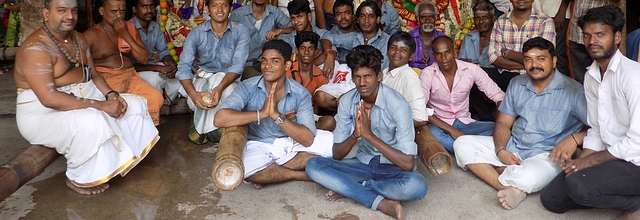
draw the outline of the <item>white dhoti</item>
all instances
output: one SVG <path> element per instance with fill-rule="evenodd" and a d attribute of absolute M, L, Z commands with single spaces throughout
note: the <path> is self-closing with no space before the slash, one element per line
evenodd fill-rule
<path fill-rule="evenodd" d="M 499 175 L 498 180 L 504 186 L 510 186 L 518 189 L 526 193 L 531 193 L 540 191 L 555 177 L 562 171 L 562 167 L 553 164 L 553 160 L 548 158 L 549 153 L 542 153 L 526 159 L 519 165 L 504 165 L 495 154 L 495 147 L 492 136 L 487 136 L 465 135 L 456 139 L 453 146 L 458 166 L 466 170 L 467 164 L 490 164 L 497 167 L 506 167 L 502 174 Z M 521 158 L 517 152 L 512 152 L 516 157 Z"/>
<path fill-rule="evenodd" d="M 67 160 L 67 170 L 66 175 L 75 186 L 82 187 L 92 187 L 105 183 L 118 174 L 123 176 L 145 157 L 160 138 L 147 109 L 146 99 L 140 96 L 129 94 L 121 94 L 128 104 L 127 110 L 123 117 L 115 119 L 104 112 L 93 108 L 79 109 L 67 111 L 60 111 L 45 107 L 40 102 L 32 90 L 18 89 L 16 119 L 19 130 L 23 137 L 32 144 L 55 148 L 57 152 L 64 155 Z M 104 96 L 91 82 L 63 86 L 57 90 L 82 98 L 97 100 L 105 100 Z"/>
<path fill-rule="evenodd" d="M 355 84 L 353 83 L 352 78 L 351 69 L 345 64 L 339 64 L 336 60 L 334 70 L 334 74 L 327 84 L 321 86 L 315 91 L 322 91 L 336 98 L 338 98 L 345 93 L 355 88 Z M 323 64 L 318 68 L 322 68 Z"/>
<path fill-rule="evenodd" d="M 194 111 L 194 126 L 196 130 L 199 134 L 204 134 L 208 133 L 217 129 L 213 124 L 215 115 L 218 109 L 217 107 L 213 109 L 209 110 L 203 110 L 195 106 L 191 97 L 188 96 L 187 103 L 190 109 Z M 198 70 L 195 76 L 193 81 L 196 92 L 210 92 L 217 86 L 218 86 L 225 76 L 227 74 L 223 72 L 213 73 L 209 73 L 202 70 Z M 223 90 L 221 95 L 218 104 L 222 103 L 233 91 L 237 87 L 237 83 L 233 81 L 228 87 Z M 186 93 L 182 87 L 180 93 Z"/>
<path fill-rule="evenodd" d="M 295 157 L 298 152 L 305 152 L 324 157 L 332 157 L 333 137 L 333 133 L 322 130 L 317 130 L 314 141 L 310 147 L 306 147 L 295 141 L 291 137 L 278 138 L 271 144 L 258 141 L 248 141 L 243 154 L 243 161 L 245 173 L 244 177 L 245 179 L 266 168 L 272 164 L 283 165 Z"/>
<path fill-rule="evenodd" d="M 164 91 L 166 95 L 170 101 L 174 101 L 178 94 L 178 90 L 182 87 L 179 80 L 177 78 L 171 79 L 155 71 L 140 71 L 142 72 L 137 72 L 142 79 L 149 84 L 160 91 Z"/>

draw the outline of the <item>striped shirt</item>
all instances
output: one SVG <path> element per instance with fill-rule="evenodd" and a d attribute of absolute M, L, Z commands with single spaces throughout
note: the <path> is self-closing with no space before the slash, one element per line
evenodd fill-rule
<path fill-rule="evenodd" d="M 578 25 L 578 21 L 580 17 L 586 14 L 589 9 L 604 6 L 611 4 L 617 4 L 612 1 L 608 0 L 573 0 L 573 5 L 574 3 L 572 14 L 572 18 L 570 21 L 570 27 L 569 40 L 580 44 L 584 44 L 583 41 L 583 34 L 582 30 Z"/>
<path fill-rule="evenodd" d="M 512 20 L 512 12 L 507 13 L 499 17 L 495 23 L 488 48 L 489 61 L 492 63 L 501 55 L 501 49 L 506 48 L 514 51 L 521 52 L 523 43 L 532 38 L 537 37 L 545 38 L 555 44 L 556 35 L 554 22 L 552 18 L 532 8 L 530 16 L 524 24 L 522 28 L 518 28 L 516 24 Z M 517 70 L 518 73 L 525 74 L 526 72 L 523 67 L 522 69 Z M 498 69 L 502 72 L 505 69 Z"/>

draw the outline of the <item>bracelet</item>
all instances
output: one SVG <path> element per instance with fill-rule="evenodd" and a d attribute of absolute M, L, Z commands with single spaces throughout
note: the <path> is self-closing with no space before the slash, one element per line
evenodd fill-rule
<path fill-rule="evenodd" d="M 108 92 L 104 95 L 106 100 L 108 100 L 108 96 L 112 93 L 114 93 L 119 96 L 119 93 L 116 91 L 112 90 Z"/>
<path fill-rule="evenodd" d="M 324 51 L 324 54 L 327 55 L 329 53 L 335 53 L 335 51 L 331 49 L 328 49 Z"/>
<path fill-rule="evenodd" d="M 256 110 L 257 114 L 257 125 L 260 125 L 260 119 L 261 121 L 260 116 L 259 110 Z"/>
<path fill-rule="evenodd" d="M 503 150 L 506 150 L 506 148 L 502 148 L 496 152 L 496 157 L 499 153 L 500 152 Z"/>
<path fill-rule="evenodd" d="M 508 49 L 506 50 L 504 50 L 506 51 L 502 54 L 503 58 L 507 58 L 508 60 L 507 55 L 508 57 L 508 52 L 511 50 Z"/>
<path fill-rule="evenodd" d="M 580 145 L 577 141 L 573 134 L 571 134 L 571 136 L 574 140 L 578 147 Z"/>

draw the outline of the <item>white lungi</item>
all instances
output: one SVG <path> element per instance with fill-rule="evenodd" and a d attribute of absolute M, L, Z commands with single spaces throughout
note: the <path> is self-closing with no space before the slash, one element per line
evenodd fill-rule
<path fill-rule="evenodd" d="M 214 126 L 214 117 L 218 110 L 217 107 L 210 110 L 203 110 L 195 106 L 193 100 L 187 95 L 186 95 L 189 108 L 194 111 L 194 124 L 196 131 L 200 134 L 206 134 L 219 128 Z M 208 73 L 199 69 L 193 79 L 194 87 L 197 92 L 210 92 L 217 86 L 218 86 L 225 76 L 227 74 L 223 72 L 213 73 Z M 234 82 L 222 91 L 218 104 L 222 103 L 233 91 L 237 87 L 238 83 Z M 180 88 L 180 94 L 186 94 L 184 88 Z"/>
<path fill-rule="evenodd" d="M 137 72 L 142 79 L 149 84 L 155 88 L 162 92 L 163 88 L 168 98 L 172 101 L 176 98 L 178 94 L 178 90 L 182 87 L 179 80 L 177 78 L 171 79 L 155 71 L 141 71 Z"/>
<path fill-rule="evenodd" d="M 347 92 L 355 88 L 355 84 L 353 83 L 352 78 L 351 69 L 345 64 L 339 64 L 336 60 L 334 70 L 334 74 L 327 84 L 321 86 L 315 91 L 322 91 L 334 97 L 334 98 L 338 98 Z M 324 65 L 320 65 L 319 68 L 322 69 Z"/>
<path fill-rule="evenodd" d="M 296 156 L 298 152 L 305 152 L 324 157 L 332 157 L 333 137 L 333 133 L 322 130 L 317 130 L 314 141 L 310 147 L 306 147 L 289 137 L 282 138 L 278 138 L 271 144 L 258 141 L 248 141 L 243 154 L 243 161 L 245 173 L 244 176 L 245 179 L 266 168 L 270 165 L 274 163 L 278 165 L 283 165 Z"/>
<path fill-rule="evenodd" d="M 158 133 L 148 112 L 145 98 L 131 94 L 121 94 L 128 104 L 127 112 L 120 118 L 114 118 L 102 111 L 92 108 L 60 111 L 45 107 L 40 102 L 32 90 L 18 89 L 16 119 L 19 130 L 23 137 L 32 144 L 55 148 L 57 152 L 64 155 L 67 160 L 67 170 L 66 175 L 75 186 L 82 187 L 92 187 L 105 183 L 118 174 L 123 176 L 143 159 L 159 139 Z M 58 88 L 59 91 L 73 95 L 77 97 L 96 100 L 105 100 L 104 96 L 95 86 L 92 81 L 85 83 L 74 84 Z"/>
<path fill-rule="evenodd" d="M 521 165 L 504 165 L 495 154 L 495 147 L 493 137 L 489 136 L 465 135 L 455 140 L 454 145 L 454 149 L 457 165 L 466 170 L 466 165 L 471 164 L 477 164 L 482 163 L 500 167 L 506 167 L 502 174 L 498 178 L 499 182 L 505 186 L 510 186 L 518 189 L 524 192 L 529 193 L 537 192 L 541 190 L 554 178 L 563 170 L 559 165 L 554 165 L 553 160 L 548 158 L 549 153 L 542 153 L 526 159 L 522 161 Z M 517 152 L 511 152 L 519 158 L 521 158 Z"/>

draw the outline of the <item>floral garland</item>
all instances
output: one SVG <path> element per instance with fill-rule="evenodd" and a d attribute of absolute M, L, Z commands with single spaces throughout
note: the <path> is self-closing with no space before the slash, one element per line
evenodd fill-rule
<path fill-rule="evenodd" d="M 201 16 L 195 16 L 197 13 L 193 13 L 194 7 L 183 7 L 188 0 L 172 0 L 171 2 L 167 0 L 160 0 L 159 5 L 160 10 L 158 10 L 161 30 L 164 34 L 167 42 L 167 46 L 172 57 L 177 63 L 179 60 L 179 56 L 181 53 L 187 36 L 191 30 L 207 20 Z M 189 0 L 192 6 L 196 5 L 197 12 L 202 12 L 204 0 Z"/>

